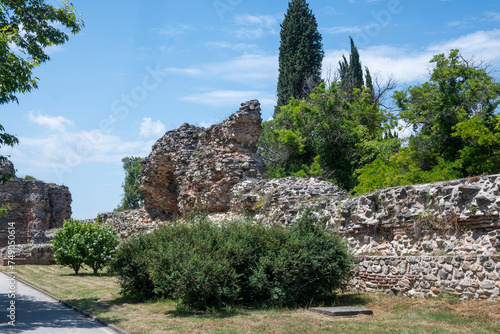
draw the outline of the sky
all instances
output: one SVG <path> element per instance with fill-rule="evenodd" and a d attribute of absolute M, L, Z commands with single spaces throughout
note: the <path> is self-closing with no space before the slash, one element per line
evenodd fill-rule
<path fill-rule="evenodd" d="M 124 175 L 121 159 L 127 156 L 146 157 L 151 151 L 151 146 L 166 132 L 187 123 L 205 127 L 222 121 L 239 108 L 240 103 L 253 99 L 260 99 L 263 119 L 270 119 L 276 100 L 280 24 L 287 9 L 288 1 L 234 0 L 144 0 L 73 0 L 74 5 L 85 21 L 85 28 L 63 45 L 46 49 L 52 59 L 35 70 L 40 89 L 18 96 L 19 104 L 12 103 L 0 106 L 0 122 L 8 133 L 16 135 L 21 143 L 13 148 L 0 147 L 0 154 L 9 155 L 20 177 L 29 175 L 41 180 L 68 186 L 72 194 L 73 217 L 78 219 L 93 218 L 99 213 L 112 211 L 121 201 Z M 474 1 L 466 0 L 309 0 L 309 6 L 316 17 L 324 48 L 323 77 L 329 80 L 343 54 L 349 55 L 349 35 L 353 39 L 359 51 L 362 64 L 382 81 L 392 77 L 401 89 L 427 81 L 432 56 L 458 47 L 466 58 L 473 58 L 490 65 L 491 74 L 498 79 L 500 66 L 500 2 L 490 0 Z"/>

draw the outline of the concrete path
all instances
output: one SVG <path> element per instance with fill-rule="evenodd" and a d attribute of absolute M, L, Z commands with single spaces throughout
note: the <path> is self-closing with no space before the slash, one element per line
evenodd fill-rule
<path fill-rule="evenodd" d="M 114 333 L 114 332 L 88 319 L 76 312 L 58 303 L 51 298 L 32 288 L 20 282 L 11 280 L 11 278 L 3 273 L 0 273 L 0 333 L 16 334 L 21 333 L 31 333 L 58 334 L 62 333 L 81 334 L 88 334 L 93 333 L 97 334 Z"/>

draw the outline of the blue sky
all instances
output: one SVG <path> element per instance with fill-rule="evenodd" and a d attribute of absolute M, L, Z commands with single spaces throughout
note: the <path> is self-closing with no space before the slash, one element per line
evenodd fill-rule
<path fill-rule="evenodd" d="M 49 49 L 51 61 L 40 66 L 35 73 L 40 78 L 38 90 L 19 96 L 19 104 L 2 105 L 0 122 L 8 133 L 17 135 L 21 144 L 13 148 L 0 148 L 0 154 L 9 154 L 16 167 L 18 176 L 30 175 L 42 180 L 67 185 L 73 196 L 73 216 L 80 219 L 96 217 L 97 213 L 111 211 L 120 203 L 124 176 L 121 159 L 126 156 L 148 156 L 153 143 L 167 131 L 178 127 L 184 122 L 205 126 L 221 121 L 237 110 L 241 102 L 256 98 L 261 100 L 263 119 L 271 117 L 276 97 L 280 24 L 289 1 L 231 0 L 196 0 L 178 1 L 156 0 L 101 1 L 73 0 L 75 6 L 86 22 L 86 27 L 63 46 Z M 309 5 L 317 19 L 326 55 L 323 68 L 325 78 L 336 68 L 342 54 L 348 54 L 348 36 L 352 36 L 359 50 L 362 63 L 382 80 L 390 76 L 397 80 L 400 88 L 426 80 L 431 56 L 458 47 L 466 57 L 475 57 L 491 65 L 492 73 L 497 79 L 500 66 L 500 5 L 497 1 L 443 0 L 342 0 L 332 1 L 310 0 Z"/>

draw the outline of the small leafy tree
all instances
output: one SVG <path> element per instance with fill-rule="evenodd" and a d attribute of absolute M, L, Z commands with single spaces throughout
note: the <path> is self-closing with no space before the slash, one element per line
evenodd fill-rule
<path fill-rule="evenodd" d="M 85 259 L 84 263 L 93 269 L 94 275 L 97 275 L 98 271 L 102 269 L 106 265 L 107 265 L 115 249 L 118 245 L 118 240 L 116 234 L 110 226 L 98 224 L 84 224 L 83 229 L 83 234 L 87 246 Z"/>
<path fill-rule="evenodd" d="M 122 159 L 125 175 L 125 179 L 122 186 L 124 192 L 123 197 L 119 206 L 114 211 L 120 211 L 132 209 L 137 209 L 141 207 L 144 201 L 144 195 L 140 192 L 139 187 L 139 181 L 140 173 L 142 169 L 142 161 L 145 159 L 138 157 L 126 157 Z"/>
<path fill-rule="evenodd" d="M 80 268 L 85 264 L 92 268 L 95 275 L 108 263 L 118 243 L 116 234 L 111 227 L 100 224 L 86 223 L 73 219 L 64 222 L 63 227 L 56 232 L 53 242 L 54 256 L 57 263 L 62 265 L 71 267 L 77 276 Z"/>
<path fill-rule="evenodd" d="M 56 231 L 53 241 L 54 258 L 57 263 L 63 266 L 68 266 L 74 270 L 76 275 L 78 275 L 79 269 L 82 268 L 85 261 L 86 248 L 85 241 L 82 234 L 83 228 L 83 223 L 78 220 L 70 219 L 63 223 L 63 227 Z"/>

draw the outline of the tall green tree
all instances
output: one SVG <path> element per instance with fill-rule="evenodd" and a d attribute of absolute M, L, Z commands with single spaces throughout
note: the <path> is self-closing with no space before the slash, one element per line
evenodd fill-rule
<path fill-rule="evenodd" d="M 403 91 L 397 91 L 393 96 L 400 111 L 400 118 L 412 127 L 417 134 L 410 139 L 409 144 L 413 160 L 417 162 L 420 169 L 431 170 L 438 162 L 439 158 L 449 161 L 454 161 L 460 158 L 460 151 L 464 148 L 465 142 L 461 136 L 452 136 L 456 126 L 461 122 L 468 120 L 476 113 L 491 130 L 496 124 L 495 120 L 490 119 L 494 114 L 500 102 L 500 84 L 489 75 L 486 70 L 474 65 L 473 61 L 464 59 L 456 49 L 450 51 L 449 55 L 441 54 L 434 56 L 430 62 L 435 66 L 428 81 L 418 86 L 413 86 Z M 480 107 L 482 112 L 477 113 Z"/>
<path fill-rule="evenodd" d="M 351 190 L 356 184 L 357 170 L 382 155 L 386 156 L 396 152 L 399 147 L 399 138 L 387 138 L 384 134 L 392 126 L 391 115 L 377 104 L 371 102 L 371 93 L 368 88 L 360 92 L 357 88 L 353 93 L 352 98 L 346 98 L 340 83 L 334 82 L 327 89 L 324 83 L 320 84 L 308 100 L 302 100 L 292 99 L 288 105 L 282 107 L 280 113 L 276 115 L 273 120 L 264 123 L 264 134 L 260 141 L 261 153 L 269 168 L 271 177 L 323 175 L 335 183 Z M 268 152 L 263 148 L 264 145 L 276 148 Z"/>
<path fill-rule="evenodd" d="M 67 29 L 70 33 L 77 34 L 85 24 L 78 16 L 71 2 L 63 1 L 60 7 L 55 7 L 42 0 L 0 0 L 0 104 L 12 102 L 18 102 L 17 94 L 29 92 L 37 87 L 38 78 L 33 75 L 34 68 L 51 59 L 46 53 L 46 47 L 64 44 L 69 38 L 65 30 Z M 14 136 L 7 133 L 0 123 L 0 146 L 12 146 L 18 144 L 18 139 Z M 6 160 L 6 157 L 0 155 L 0 163 Z"/>
<path fill-rule="evenodd" d="M 495 81 L 488 73 L 485 68 L 475 65 L 474 60 L 465 59 L 460 55 L 459 50 L 451 50 L 448 56 L 441 54 L 434 56 L 430 62 L 434 67 L 428 81 L 418 86 L 412 86 L 405 90 L 395 92 L 393 97 L 400 110 L 399 118 L 414 128 L 414 134 L 409 138 L 408 145 L 391 157 L 383 157 L 364 167 L 360 172 L 358 179 L 359 184 L 354 190 L 361 193 L 384 187 L 440 181 L 487 173 L 500 173 L 500 119 L 496 113 L 500 102 L 500 83 Z"/>
<path fill-rule="evenodd" d="M 122 159 L 125 174 L 125 178 L 124 182 L 122 186 L 124 192 L 122 200 L 119 206 L 114 210 L 119 211 L 131 209 L 137 209 L 142 207 L 144 200 L 144 196 L 139 190 L 139 181 L 140 173 L 142 169 L 143 165 L 142 164 L 143 158 L 137 157 L 126 157 Z"/>
<path fill-rule="evenodd" d="M 351 38 L 351 53 L 348 61 L 344 55 L 339 64 L 340 81 L 334 82 L 327 88 L 325 82 L 317 86 L 307 99 L 292 98 L 288 103 L 280 108 L 280 112 L 275 114 L 272 120 L 263 123 L 263 134 L 259 142 L 260 153 L 266 163 L 271 177 L 282 177 L 291 175 L 304 177 L 321 175 L 348 189 L 352 189 L 357 183 L 357 171 L 380 156 L 388 156 L 399 149 L 400 142 L 397 137 L 388 135 L 395 125 L 392 115 L 380 106 L 374 95 L 370 71 L 366 67 L 366 87 L 363 78 L 363 71 L 357 50 Z"/>
<path fill-rule="evenodd" d="M 297 99 L 307 98 L 312 91 L 321 81 L 321 74 L 322 62 L 324 55 L 322 44 L 322 37 L 318 30 L 316 19 L 305 0 L 291 0 L 288 5 L 288 9 L 281 26 L 281 30 L 280 34 L 281 40 L 279 51 L 279 75 L 277 88 L 278 102 L 278 107 L 288 104 L 289 100 L 293 97 Z"/>
<path fill-rule="evenodd" d="M 346 96 L 351 98 L 352 94 L 355 89 L 362 91 L 364 87 L 372 89 L 372 94 L 374 94 L 372 80 L 370 73 L 367 67 L 365 67 L 366 79 L 366 86 L 363 79 L 363 71 L 358 50 L 354 43 L 353 39 L 350 37 L 350 50 L 349 61 L 344 55 L 342 60 L 339 63 L 339 76 L 340 78 L 342 91 L 345 92 Z"/>

